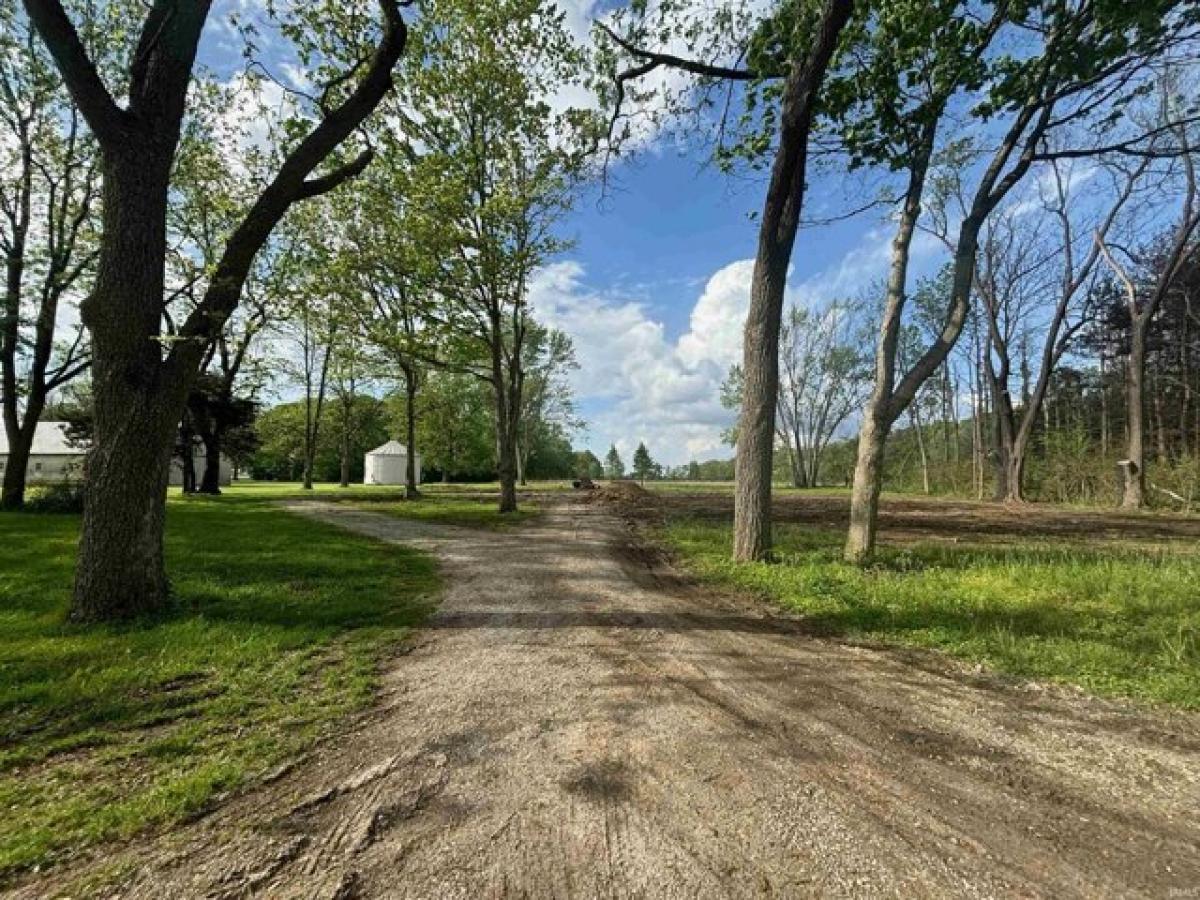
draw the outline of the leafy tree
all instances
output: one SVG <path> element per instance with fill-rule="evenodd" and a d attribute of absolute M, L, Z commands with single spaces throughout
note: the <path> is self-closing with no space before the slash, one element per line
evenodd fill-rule
<path fill-rule="evenodd" d="M 605 471 L 604 465 L 600 461 L 590 450 L 575 452 L 574 476 L 578 478 L 600 479 L 604 477 Z"/>
<path fill-rule="evenodd" d="M 851 317 L 846 305 L 832 304 L 825 309 L 813 310 L 794 305 L 787 311 L 781 331 L 781 374 L 778 405 L 778 433 L 788 455 L 794 486 L 818 486 L 823 452 L 834 435 L 861 402 L 869 373 L 867 362 L 851 330 Z"/>
<path fill-rule="evenodd" d="M 570 451 L 570 435 L 579 425 L 574 412 L 574 401 L 567 375 L 578 366 L 570 337 L 562 332 L 544 329 L 536 325 L 530 329 L 530 361 L 526 371 L 517 450 L 518 482 L 525 485 L 531 457 L 540 474 L 545 474 L 551 447 L 560 454 L 563 450 Z M 561 455 L 556 466 L 552 467 L 555 474 L 570 474 L 570 463 L 563 468 Z"/>
<path fill-rule="evenodd" d="M 571 203 L 574 184 L 583 173 L 587 144 L 576 137 L 589 121 L 579 110 L 554 113 L 547 100 L 579 80 L 580 56 L 564 26 L 563 12 L 545 0 L 514 0 L 485 4 L 461 0 L 425 0 L 421 5 L 412 66 L 406 71 L 397 115 L 413 148 L 410 206 L 414 240 L 424 251 L 420 271 L 427 284 L 426 302 L 438 324 L 440 367 L 475 375 L 491 387 L 501 511 L 515 511 L 521 421 L 534 331 L 526 297 L 530 274 L 565 245 L 552 230 Z"/>
<path fill-rule="evenodd" d="M 435 357 L 438 336 L 427 312 L 426 283 L 421 276 L 423 250 L 410 215 L 408 197 L 412 194 L 411 147 L 387 130 L 379 135 L 380 157 L 375 165 L 334 203 L 345 232 L 345 245 L 338 251 L 338 277 L 349 308 L 357 318 L 357 325 L 384 365 L 397 375 L 405 393 L 403 426 L 400 430 L 408 451 L 404 492 L 409 499 L 418 498 L 416 460 L 424 445 L 418 440 L 420 409 L 418 397 L 426 377 L 430 358 Z"/>
<path fill-rule="evenodd" d="M 224 375 L 214 372 L 206 372 L 197 379 L 190 394 L 181 429 L 181 445 L 185 489 L 210 494 L 220 494 L 220 457 L 226 454 L 228 444 L 239 448 L 243 454 L 254 447 L 253 427 L 258 411 L 258 403 L 252 397 L 236 396 L 232 385 Z M 198 481 L 193 470 L 194 448 L 197 442 L 205 448 L 205 469 Z"/>
<path fill-rule="evenodd" d="M 625 466 L 614 443 L 607 454 L 605 460 L 604 466 L 607 477 L 614 480 L 624 477 L 625 471 Z"/>
<path fill-rule="evenodd" d="M 661 467 L 652 459 L 643 441 L 639 443 L 633 457 L 633 471 L 635 478 L 644 483 L 649 478 L 653 478 L 656 474 L 661 472 Z"/>
<path fill-rule="evenodd" d="M 627 84 L 663 66 L 695 75 L 704 84 L 734 81 L 750 83 L 749 98 L 766 97 L 767 106 L 759 136 L 747 144 L 758 156 L 771 156 L 771 171 L 763 208 L 744 339 L 743 404 L 739 420 L 733 556 L 737 560 L 757 560 L 770 550 L 770 504 L 778 374 L 778 343 L 787 274 L 800 219 L 806 181 L 810 133 L 822 98 L 822 86 L 854 8 L 852 0 L 809 1 L 778 4 L 749 31 L 734 57 L 749 64 L 733 67 L 705 63 L 697 51 L 721 32 L 720 23 L 681 16 L 680 3 L 634 4 L 627 20 L 618 22 L 625 34 L 603 27 L 609 53 L 621 52 L 630 65 L 614 75 L 610 98 L 614 125 L 620 118 Z M 692 55 L 688 60 L 671 53 L 649 49 L 648 41 L 665 41 L 682 38 Z"/>
<path fill-rule="evenodd" d="M 101 148 L 104 207 L 96 280 L 80 311 L 91 336 L 96 436 L 89 463 L 84 516 L 71 615 L 74 620 L 112 619 L 160 609 L 170 593 L 163 557 L 165 494 L 174 435 L 206 350 L 235 309 L 255 257 L 281 219 L 295 203 L 326 192 L 360 172 L 371 159 L 368 152 L 317 177 L 313 174 L 349 139 L 392 87 L 391 73 L 404 48 L 407 32 L 396 0 L 380 0 L 382 20 L 373 54 L 354 4 L 323 2 L 296 7 L 283 29 L 300 43 L 303 55 L 328 61 L 323 88 L 312 106 L 315 121 L 294 121 L 280 164 L 227 241 L 202 299 L 168 342 L 164 342 L 161 321 L 167 258 L 166 225 L 172 178 L 197 49 L 209 10 L 209 2 L 162 0 L 147 8 L 119 95 L 114 95 L 60 0 L 25 0 L 26 11 L 49 51 L 75 103 Z M 320 41 L 332 29 L 353 22 L 354 33 L 339 41 Z"/>
<path fill-rule="evenodd" d="M 438 474 L 445 481 L 474 478 L 488 480 L 494 477 L 494 433 L 491 419 L 493 406 L 488 385 L 471 375 L 433 370 L 421 389 L 417 440 L 426 472 Z M 409 419 L 406 408 L 406 395 L 397 395 L 392 403 L 394 421 L 406 423 Z"/>

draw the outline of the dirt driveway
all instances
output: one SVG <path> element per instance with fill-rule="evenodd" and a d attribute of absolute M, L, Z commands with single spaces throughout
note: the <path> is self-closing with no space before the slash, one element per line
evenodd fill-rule
<path fill-rule="evenodd" d="M 442 559 L 449 587 L 442 609 L 388 670 L 382 707 L 355 730 L 272 783 L 186 828 L 116 854 L 141 866 L 118 896 L 154 898 L 617 897 L 1200 897 L 1200 721 L 1195 716 L 1140 713 L 1122 704 L 1072 697 L 1060 691 L 1006 687 L 922 655 L 880 652 L 807 637 L 795 621 L 690 588 L 629 550 L 626 530 L 600 505 L 567 501 L 520 531 L 478 532 L 405 521 L 335 505 L 300 504 L 296 510 L 372 536 L 427 547 Z M 25 897 L 44 896 L 49 884 L 26 887 Z"/>

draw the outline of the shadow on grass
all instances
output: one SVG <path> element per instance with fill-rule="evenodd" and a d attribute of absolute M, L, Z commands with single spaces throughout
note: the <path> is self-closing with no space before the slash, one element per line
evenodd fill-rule
<path fill-rule="evenodd" d="M 173 499 L 168 507 L 167 560 L 175 601 L 161 614 L 116 625 L 77 626 L 66 622 L 78 529 L 76 517 L 0 513 L 0 804 L 7 812 L 0 824 L 0 877 L 93 843 L 130 834 L 152 823 L 171 821 L 202 808 L 216 793 L 236 787 L 299 751 L 373 696 L 379 656 L 430 612 L 438 586 L 434 560 L 402 546 L 379 543 L 251 499 Z"/>
<path fill-rule="evenodd" d="M 777 530 L 779 562 L 737 565 L 727 561 L 728 526 L 678 519 L 666 528 L 666 537 L 687 566 L 701 578 L 749 590 L 800 614 L 812 631 L 824 635 L 940 649 L 1009 674 L 1077 683 L 1104 693 L 1125 694 L 1200 708 L 1200 599 L 1193 587 L 1200 579 L 1200 557 L 1194 553 L 1054 545 L 994 547 L 919 544 L 904 549 L 884 548 L 876 565 L 864 570 L 840 562 L 840 534 L 788 525 Z"/>

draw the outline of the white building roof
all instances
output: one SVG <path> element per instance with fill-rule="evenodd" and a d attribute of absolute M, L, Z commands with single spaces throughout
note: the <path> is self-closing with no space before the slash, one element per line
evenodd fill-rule
<path fill-rule="evenodd" d="M 36 425 L 31 455 L 80 456 L 86 454 L 86 446 L 71 443 L 66 432 L 68 422 L 43 421 Z M 7 436 L 4 429 L 0 427 L 0 455 L 7 455 L 9 451 Z"/>
<path fill-rule="evenodd" d="M 367 456 L 407 456 L 408 451 L 406 446 L 395 440 L 392 440 L 370 451 Z"/>

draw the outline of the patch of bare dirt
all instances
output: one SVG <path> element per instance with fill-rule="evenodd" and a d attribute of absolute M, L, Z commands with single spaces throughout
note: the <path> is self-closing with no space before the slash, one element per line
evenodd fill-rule
<path fill-rule="evenodd" d="M 1132 541 L 1151 544 L 1180 543 L 1191 549 L 1200 537 L 1200 517 L 1154 512 L 1126 512 L 1115 510 L 1075 508 L 1046 504 L 1009 504 L 948 499 L 903 497 L 882 499 L 880 517 L 881 541 L 898 543 L 917 540 L 953 540 L 961 537 L 974 541 L 1017 542 L 1046 537 L 1069 541 L 1111 543 Z M 773 499 L 773 517 L 775 522 L 811 524 L 834 529 L 845 529 L 849 520 L 849 496 L 777 492 Z M 729 521 L 733 513 L 733 492 L 697 491 L 664 491 L 653 494 L 661 515 L 682 515 L 715 521 Z"/>
<path fill-rule="evenodd" d="M 108 895 L 133 898 L 568 897 L 1148 897 L 1189 896 L 1200 880 L 1200 718 L 979 679 L 952 667 L 918 666 L 908 656 L 814 639 L 786 616 L 695 589 L 649 555 L 629 551 L 629 532 L 610 504 L 573 497 L 553 505 L 534 524 L 506 532 L 478 532 L 392 518 L 342 506 L 311 503 L 296 508 L 361 533 L 429 549 L 441 558 L 449 588 L 441 609 L 387 673 L 384 702 L 373 716 L 275 781 L 187 827 L 27 884 L 13 897 L 48 897 L 101 863 L 136 869 Z"/>

